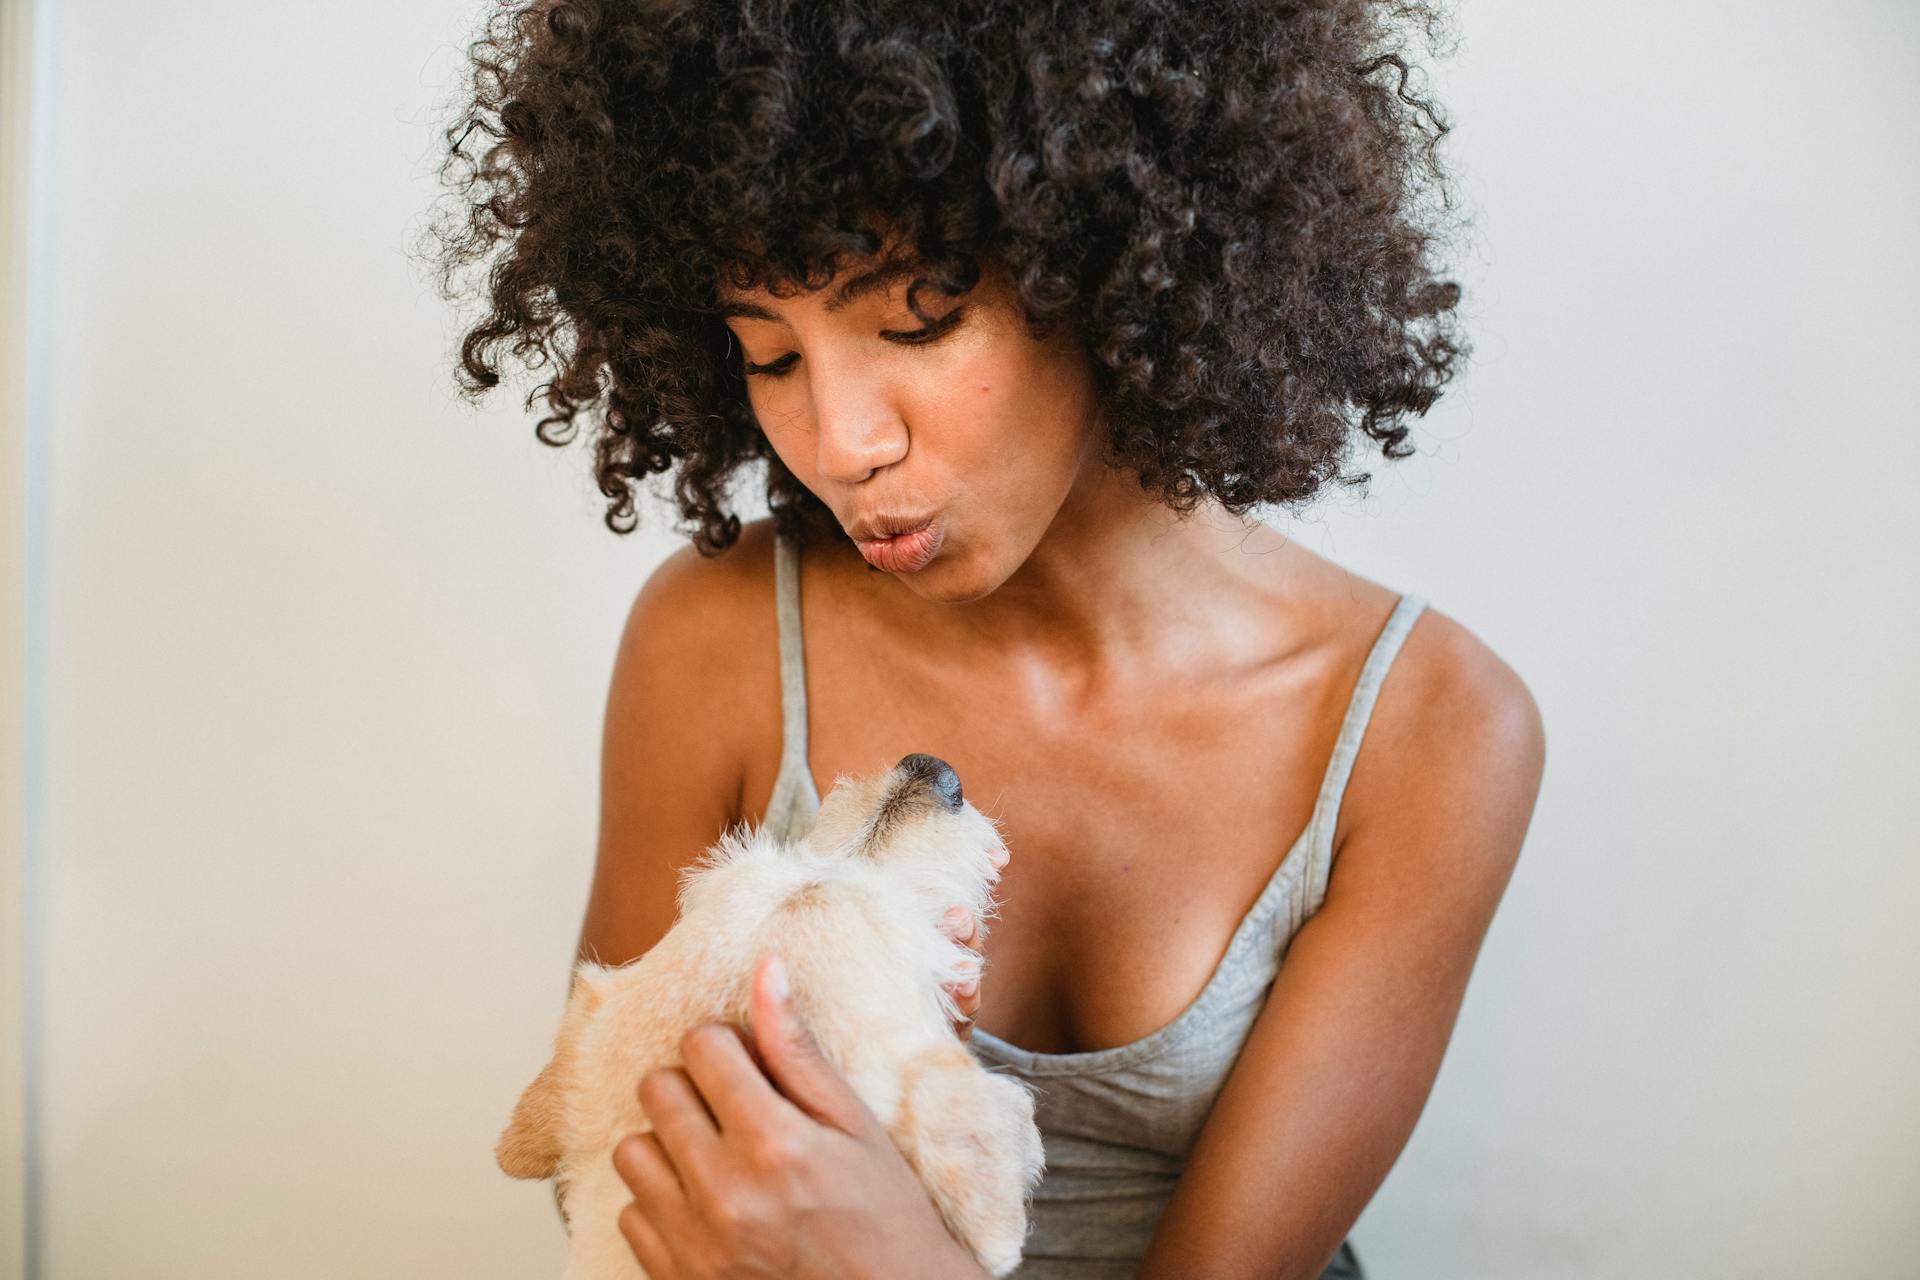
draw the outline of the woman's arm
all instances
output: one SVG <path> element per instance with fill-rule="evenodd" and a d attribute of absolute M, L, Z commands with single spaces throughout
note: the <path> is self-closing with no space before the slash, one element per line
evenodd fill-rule
<path fill-rule="evenodd" d="M 1202 1130 L 1138 1274 L 1141 1280 L 1314 1280 L 1326 1266 L 1406 1145 L 1437 1075 L 1476 956 L 1522 846 L 1544 767 L 1544 734 L 1537 708 L 1518 675 L 1456 623 L 1437 614 L 1414 632 L 1385 684 L 1346 793 L 1347 823 L 1324 904 L 1297 934 L 1261 1013 Z"/>
<path fill-rule="evenodd" d="M 737 546 L 729 556 L 708 561 L 690 547 L 674 552 L 654 570 L 629 611 L 615 658 L 602 733 L 599 829 L 596 862 L 579 945 L 579 957 L 615 967 L 647 953 L 675 922 L 679 875 L 740 816 L 744 763 L 753 746 L 745 734 L 778 714 L 777 669 L 771 654 L 753 657 L 752 646 L 776 646 L 770 584 L 756 619 L 750 601 L 756 582 L 741 567 L 746 548 Z"/>
<path fill-rule="evenodd" d="M 618 966 L 645 954 L 666 934 L 675 917 L 679 872 L 701 854 L 737 818 L 744 746 L 728 735 L 729 727 L 752 723 L 738 704 L 753 693 L 752 673 L 739 671 L 739 654 L 758 639 L 774 645 L 773 632 L 757 633 L 743 606 L 747 589 L 734 565 L 704 559 L 690 547 L 677 551 L 656 567 L 630 607 L 616 651 L 603 721 L 597 853 L 576 958 Z M 561 1183 L 552 1184 L 556 1208 L 566 1223 Z"/>

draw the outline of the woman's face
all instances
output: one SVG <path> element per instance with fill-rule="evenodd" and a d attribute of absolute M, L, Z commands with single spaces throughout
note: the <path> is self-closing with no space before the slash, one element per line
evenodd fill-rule
<path fill-rule="evenodd" d="M 722 295 L 719 307 L 742 353 L 750 400 L 757 422 L 785 466 L 831 509 L 871 564 L 896 576 L 925 598 L 949 601 L 973 600 L 994 590 L 1021 566 L 1089 470 L 1101 465 L 1092 363 L 1064 323 L 1046 343 L 1028 338 L 1005 276 L 988 266 L 972 292 L 951 298 L 928 282 L 914 299 L 933 322 L 924 324 L 908 306 L 907 291 L 918 272 L 863 282 L 871 260 L 853 265 L 817 292 L 780 300 L 762 290 Z M 879 546 L 859 541 L 867 523 L 884 517 L 931 518 L 934 530 Z"/>

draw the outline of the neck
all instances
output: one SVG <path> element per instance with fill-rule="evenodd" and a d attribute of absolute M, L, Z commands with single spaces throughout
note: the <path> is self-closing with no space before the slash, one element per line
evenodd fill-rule
<path fill-rule="evenodd" d="M 1289 542 L 1279 531 L 1250 517 L 1235 517 L 1210 499 L 1182 517 L 1142 490 L 1132 476 L 1101 466 L 1085 475 L 1018 571 L 986 597 L 948 607 L 965 643 L 1053 669 L 1084 674 L 1090 687 L 1130 681 L 1157 673 L 1190 671 L 1231 652 L 1258 629 L 1247 625 Z"/>

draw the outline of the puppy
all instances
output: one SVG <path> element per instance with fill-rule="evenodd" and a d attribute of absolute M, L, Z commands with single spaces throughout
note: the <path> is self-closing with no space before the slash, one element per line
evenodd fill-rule
<path fill-rule="evenodd" d="M 681 1065 L 678 1042 L 691 1027 L 709 1022 L 747 1024 L 751 974 L 760 955 L 777 950 L 788 970 L 794 1007 L 828 1059 L 883 1124 L 929 1194 L 950 1232 L 994 1278 L 1018 1265 L 1044 1157 L 1031 1093 L 1020 1079 L 983 1068 L 950 1028 L 959 1011 L 943 986 L 977 972 L 977 956 L 943 932 L 939 918 L 951 904 L 970 907 L 984 935 L 1000 870 L 1009 859 L 995 823 L 964 799 L 954 770 L 936 757 L 914 753 L 886 772 L 863 778 L 837 777 L 808 836 L 792 843 L 732 829 L 681 874 L 676 924 L 648 953 L 620 968 L 580 962 L 550 1062 L 524 1092 L 495 1151 L 500 1167 L 514 1178 L 556 1178 L 570 1239 L 566 1280 L 646 1280 L 616 1222 L 631 1194 L 612 1167 L 611 1151 L 623 1136 L 650 1128 L 636 1095 L 639 1079 L 653 1067 Z"/>

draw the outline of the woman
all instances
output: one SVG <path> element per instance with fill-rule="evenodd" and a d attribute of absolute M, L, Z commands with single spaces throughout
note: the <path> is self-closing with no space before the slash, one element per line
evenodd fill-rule
<path fill-rule="evenodd" d="M 1397 458 L 1464 347 L 1450 327 L 1460 291 L 1431 271 L 1438 114 L 1412 95 L 1385 16 L 1372 4 L 703 3 L 544 3 L 502 14 L 474 51 L 476 104 L 450 134 L 459 203 L 440 241 L 449 272 L 505 246 L 487 281 L 490 312 L 461 349 L 472 395 L 499 381 L 488 357 L 502 343 L 552 369 L 541 438 L 559 444 L 588 409 L 611 527 L 634 527 L 633 481 L 668 470 L 693 544 L 664 562 L 637 596 L 615 665 L 605 727 L 602 836 L 580 953 L 613 965 L 643 954 L 673 922 L 677 872 L 732 823 L 764 821 L 798 835 L 826 783 L 924 751 L 949 761 L 1013 850 L 984 963 L 995 990 L 958 989 L 980 1058 L 1035 1083 L 1048 1160 L 1020 1277 L 1360 1276 L 1346 1234 L 1407 1142 L 1441 1061 L 1477 951 L 1518 856 L 1543 767 L 1541 720 L 1521 679 L 1461 625 L 1246 518 L 1260 504 L 1301 505 L 1336 481 L 1358 435 Z M 765 971 L 756 976 L 753 1036 L 704 1027 L 683 1045 L 686 1065 L 636 1083 L 655 1132 L 622 1143 L 615 1161 L 635 1195 L 621 1228 L 649 1277 L 976 1276 L 883 1132 L 788 1019 Z M 771 519 L 744 525 L 730 510 L 730 480 L 763 462 Z M 495 139 L 477 161 L 461 148 L 476 127 Z"/>

